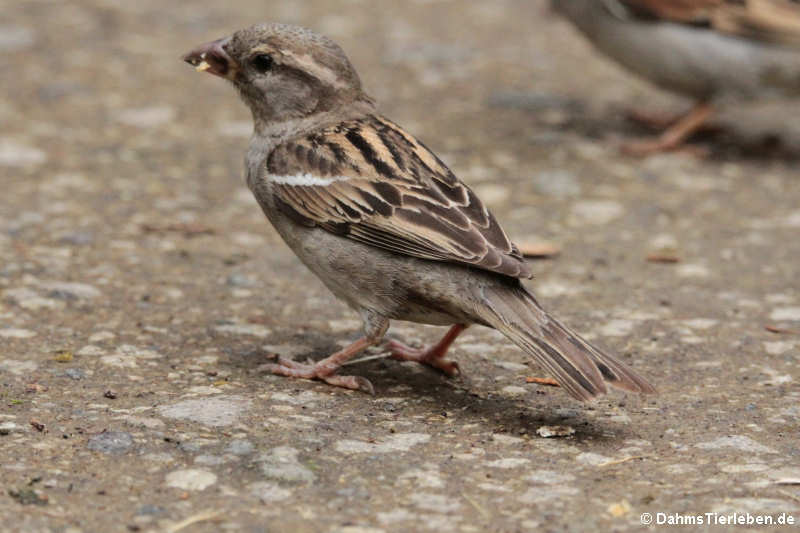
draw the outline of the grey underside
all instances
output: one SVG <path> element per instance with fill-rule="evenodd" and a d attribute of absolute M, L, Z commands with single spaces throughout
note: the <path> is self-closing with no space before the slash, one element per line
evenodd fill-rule
<path fill-rule="evenodd" d="M 746 99 L 800 95 L 800 50 L 721 34 L 708 29 L 667 22 L 654 22 L 631 19 L 622 20 L 613 15 L 598 0 L 564 0 L 557 3 L 557 9 L 573 22 L 601 51 L 631 71 L 663 88 L 704 100 Z"/>
<path fill-rule="evenodd" d="M 257 196 L 267 217 L 284 240 L 306 266 L 319 277 L 334 294 L 367 319 L 367 315 L 434 325 L 470 324 L 475 323 L 487 325 L 474 310 L 486 305 L 482 300 L 483 287 L 501 284 L 514 288 L 519 286 L 518 280 L 472 267 L 405 256 L 360 243 L 316 227 L 302 226 L 268 204 L 268 196 L 258 192 Z"/>

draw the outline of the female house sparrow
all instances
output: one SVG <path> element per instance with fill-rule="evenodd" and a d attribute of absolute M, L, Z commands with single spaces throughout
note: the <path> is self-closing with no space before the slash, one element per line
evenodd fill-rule
<path fill-rule="evenodd" d="M 368 347 L 380 343 L 392 319 L 453 326 L 437 345 L 421 351 L 392 340 L 386 343 L 395 358 L 428 364 L 452 375 L 458 372 L 458 365 L 443 358 L 452 341 L 471 323 L 497 328 L 547 369 L 572 396 L 586 401 L 606 392 L 606 383 L 632 392 L 653 393 L 654 387 L 623 364 L 595 348 L 545 313 L 519 280 L 531 277 L 530 269 L 487 208 L 435 155 L 406 131 L 377 113 L 374 102 L 363 92 L 359 77 L 339 46 L 327 38 L 302 28 L 279 24 L 263 24 L 239 31 L 232 36 L 202 45 L 183 58 L 198 69 L 230 80 L 252 112 L 255 130 L 246 157 L 247 182 L 268 219 L 297 256 L 337 296 L 362 315 L 365 337 L 313 365 L 280 358 L 263 369 L 279 375 L 323 380 L 334 385 L 373 392 L 371 384 L 362 377 L 336 375 L 336 370 L 346 361 Z"/>
<path fill-rule="evenodd" d="M 657 139 L 627 144 L 627 152 L 642 154 L 668 150 L 678 147 L 707 121 L 712 113 L 712 104 L 720 101 L 747 100 L 786 96 L 800 96 L 800 2 L 796 0 L 550 0 L 555 9 L 571 21 L 596 47 L 628 69 L 665 89 L 691 97 L 697 102 L 689 112 L 673 124 Z"/>

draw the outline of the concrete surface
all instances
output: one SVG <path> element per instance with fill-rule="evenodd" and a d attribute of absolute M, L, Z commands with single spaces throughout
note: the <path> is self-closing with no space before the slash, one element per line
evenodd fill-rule
<path fill-rule="evenodd" d="M 770 103 L 772 112 L 728 108 L 721 119 L 729 129 L 698 141 L 712 152 L 706 160 L 682 153 L 635 160 L 617 155 L 618 140 L 644 132 L 623 119 L 624 105 L 678 110 L 688 104 L 635 80 L 601 57 L 540 2 L 498 1 L 128 2 L 27 0 L 0 4 L 0 177 L 0 530 L 41 532 L 148 531 L 480 532 L 640 530 L 642 513 L 697 516 L 707 512 L 800 517 L 800 371 L 800 189 L 796 106 Z M 229 87 L 182 64 L 178 56 L 196 44 L 264 19 L 300 23 L 327 33 L 343 45 L 385 113 L 417 134 L 487 201 L 517 242 L 550 240 L 563 251 L 557 258 L 535 262 L 533 287 L 545 305 L 573 327 L 620 356 L 658 385 L 661 395 L 643 399 L 615 393 L 593 405 L 579 405 L 558 389 L 525 382 L 542 372 L 492 330 L 473 328 L 454 347 L 465 377 L 452 380 L 409 364 L 376 359 L 350 368 L 375 384 L 375 396 L 255 373 L 270 351 L 299 358 L 320 357 L 357 336 L 358 322 L 290 254 L 263 218 L 240 179 L 250 117 Z M 432 342 L 442 330 L 399 323 L 391 332 L 407 341 Z M 536 430 L 554 424 L 574 429 L 570 436 L 542 438 Z M 653 253 L 677 262 L 648 262 Z"/>

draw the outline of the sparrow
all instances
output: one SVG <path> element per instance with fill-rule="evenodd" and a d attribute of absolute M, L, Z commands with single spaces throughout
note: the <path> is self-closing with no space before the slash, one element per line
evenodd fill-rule
<path fill-rule="evenodd" d="M 642 112 L 637 114 L 648 122 L 670 125 L 658 138 L 625 144 L 623 151 L 639 155 L 676 149 L 711 119 L 715 105 L 722 103 L 773 98 L 800 96 L 800 2 L 796 0 L 550 0 L 554 10 L 563 15 L 601 51 L 632 72 L 667 90 L 687 96 L 695 101 L 691 110 L 676 119 L 666 121 Z"/>
<path fill-rule="evenodd" d="M 328 38 L 299 27 L 273 23 L 253 26 L 191 50 L 183 59 L 199 70 L 230 80 L 252 113 L 254 130 L 246 156 L 246 181 L 267 218 L 299 259 L 338 297 L 362 317 L 364 336 L 316 363 L 303 363 L 280 357 L 261 369 L 282 376 L 321 380 L 333 385 L 373 393 L 373 387 L 364 377 L 337 374 L 341 365 L 369 347 L 381 344 L 391 319 L 451 327 L 441 340 L 430 348 L 416 349 L 392 339 L 382 344 L 396 359 L 425 363 L 453 377 L 460 368 L 444 356 L 462 330 L 475 323 L 499 330 L 548 371 L 569 394 L 580 400 L 590 400 L 606 392 L 608 384 L 631 392 L 654 393 L 654 388 L 629 367 L 590 344 L 545 312 L 519 280 L 531 277 L 531 269 L 483 202 L 423 143 L 377 111 L 375 103 L 362 89 L 360 78 L 340 47 Z"/>

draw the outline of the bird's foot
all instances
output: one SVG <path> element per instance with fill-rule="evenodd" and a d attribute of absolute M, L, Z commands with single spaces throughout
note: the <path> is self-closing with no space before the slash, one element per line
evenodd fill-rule
<path fill-rule="evenodd" d="M 625 142 L 620 146 L 620 150 L 623 154 L 637 157 L 641 157 L 668 152 L 682 152 L 694 157 L 705 158 L 710 154 L 708 148 L 700 146 L 685 144 L 681 141 L 676 143 L 665 141 L 661 138 L 655 138 L 653 139 L 639 139 Z"/>
<path fill-rule="evenodd" d="M 458 363 L 445 359 L 446 347 L 443 351 L 439 345 L 428 348 L 419 349 L 410 347 L 396 340 L 392 339 L 387 342 L 385 346 L 391 353 L 393 358 L 399 360 L 416 362 L 430 366 L 441 371 L 450 377 L 460 374 L 460 369 Z"/>
<path fill-rule="evenodd" d="M 260 372 L 270 373 L 287 377 L 320 380 L 332 385 L 353 390 L 360 390 L 374 395 L 374 388 L 368 380 L 359 376 L 344 376 L 335 374 L 342 364 L 375 342 L 366 338 L 361 338 L 345 348 L 315 363 L 302 363 L 276 355 L 270 356 L 277 362 L 261 365 L 256 369 Z"/>
<path fill-rule="evenodd" d="M 678 121 L 683 115 L 674 112 L 664 111 L 638 109 L 634 108 L 625 110 L 626 117 L 630 120 L 640 124 L 650 129 L 658 131 L 666 129 Z"/>
<path fill-rule="evenodd" d="M 699 156 L 708 155 L 704 149 L 685 145 L 687 140 L 707 123 L 712 114 L 712 109 L 709 103 L 699 102 L 690 111 L 673 124 L 657 138 L 649 140 L 634 141 L 623 144 L 621 148 L 623 153 L 636 156 L 642 156 L 681 149 L 687 150 Z"/>
<path fill-rule="evenodd" d="M 330 366 L 318 363 L 301 363 L 293 360 L 278 356 L 276 363 L 270 363 L 259 366 L 256 371 L 289 377 L 307 379 L 315 379 L 320 380 L 332 385 L 353 390 L 360 390 L 374 395 L 374 389 L 371 383 L 365 378 L 358 376 L 347 376 L 339 375 L 334 373 L 336 369 L 331 369 Z"/>

